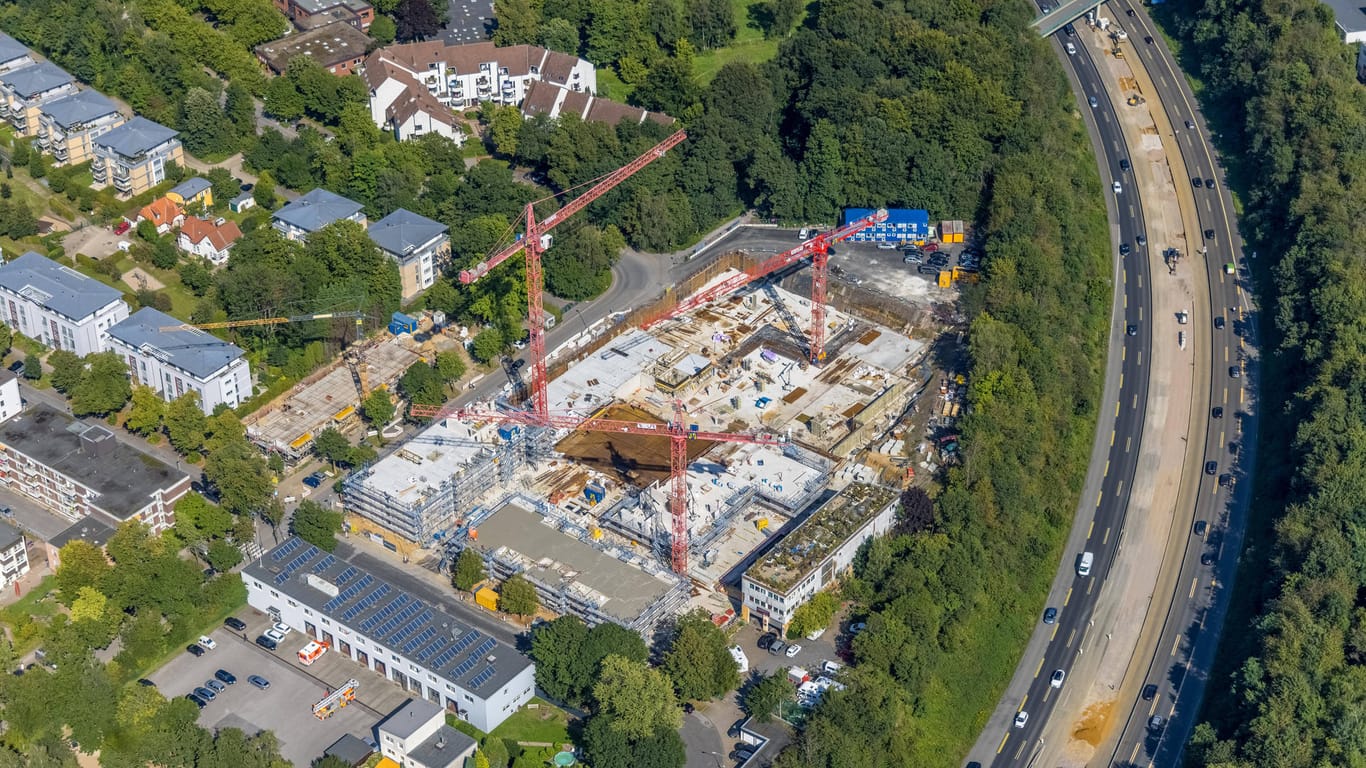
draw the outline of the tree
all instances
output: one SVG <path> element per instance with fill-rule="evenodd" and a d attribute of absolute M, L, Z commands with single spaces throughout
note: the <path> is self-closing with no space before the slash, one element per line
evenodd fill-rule
<path fill-rule="evenodd" d="M 424 361 L 418 361 L 411 366 L 400 379 L 398 383 L 399 389 L 412 404 L 434 405 L 442 405 L 445 401 L 445 395 L 444 386 L 439 376 L 433 367 Z"/>
<path fill-rule="evenodd" d="M 343 517 L 340 513 L 329 510 L 310 500 L 304 500 L 297 507 L 291 520 L 291 532 L 325 551 L 331 552 L 335 550 L 337 543 L 336 536 L 342 531 Z"/>
<path fill-rule="evenodd" d="M 542 22 L 539 29 L 539 41 L 542 46 L 558 52 L 578 55 L 581 44 L 580 31 L 570 22 L 561 18 L 550 18 Z"/>
<path fill-rule="evenodd" d="M 909 534 L 917 533 L 932 528 L 934 521 L 934 503 L 927 493 L 920 487 L 907 488 L 901 495 L 900 506 L 899 532 Z"/>
<path fill-rule="evenodd" d="M 189 88 L 181 102 L 180 127 L 185 149 L 197 156 L 227 153 L 234 143 L 233 126 L 220 106 L 217 97 L 202 88 Z"/>
<path fill-rule="evenodd" d="M 272 176 L 267 172 L 262 172 L 254 186 L 252 192 L 253 199 L 256 205 L 266 210 L 273 210 L 276 204 L 275 182 Z"/>
<path fill-rule="evenodd" d="M 508 157 L 516 156 L 518 137 L 521 131 L 523 121 L 520 110 L 516 107 L 511 105 L 498 105 L 490 103 L 488 107 L 488 134 L 492 150 L 497 154 Z"/>
<path fill-rule="evenodd" d="M 786 668 L 777 670 L 771 675 L 764 676 L 752 684 L 743 696 L 742 705 L 743 710 L 760 723 L 768 723 L 777 712 L 782 702 L 790 697 L 791 685 L 786 678 Z"/>
<path fill-rule="evenodd" d="M 443 351 L 436 354 L 434 366 L 437 374 L 443 383 L 449 386 L 459 381 L 466 374 L 466 367 L 464 361 L 455 351 Z"/>
<path fill-rule="evenodd" d="M 42 377 L 43 370 L 41 358 L 36 354 L 29 352 L 25 354 L 23 374 L 26 379 L 36 381 Z"/>
<path fill-rule="evenodd" d="M 522 44 L 534 44 L 537 40 L 537 31 L 540 21 L 540 3 L 535 0 L 495 0 L 495 9 L 496 25 L 493 35 L 493 42 L 499 46 L 508 46 Z"/>
<path fill-rule="evenodd" d="M 499 606 L 501 610 L 520 616 L 524 618 L 533 615 L 539 607 L 539 601 L 534 586 L 527 580 L 520 575 L 515 575 L 504 581 L 499 592 Z"/>
<path fill-rule="evenodd" d="M 111 351 L 91 354 L 85 358 L 86 367 L 78 383 L 70 392 L 72 413 L 78 416 L 93 414 L 108 414 L 122 409 L 131 396 L 131 386 L 125 362 L 117 353 Z"/>
<path fill-rule="evenodd" d="M 557 296 L 576 301 L 594 298 L 606 290 L 611 284 L 611 267 L 616 263 L 619 253 L 625 246 L 625 240 L 615 225 L 600 229 L 591 225 L 583 225 L 557 238 L 544 255 L 547 289 Z M 477 336 L 475 356 L 479 357 Z"/>
<path fill-rule="evenodd" d="M 86 541 L 79 539 L 75 539 L 62 546 L 60 550 L 60 564 L 55 574 L 55 580 L 62 603 L 70 606 L 84 588 L 103 589 L 112 569 L 101 549 Z"/>
<path fill-rule="evenodd" d="M 196 296 L 202 297 L 207 295 L 209 291 L 213 286 L 213 275 L 202 259 L 190 257 L 179 264 L 177 271 L 183 284 Z"/>
<path fill-rule="evenodd" d="M 598 713 L 611 719 L 613 729 L 631 740 L 646 739 L 659 729 L 677 730 L 682 724 L 682 713 L 675 696 L 672 683 L 666 674 L 643 663 L 612 655 L 603 660 L 598 681 L 593 688 Z"/>
<path fill-rule="evenodd" d="M 27 166 L 30 158 L 30 140 L 24 137 L 15 136 L 13 140 L 13 146 L 10 156 L 10 162 L 15 166 Z"/>
<path fill-rule="evenodd" d="M 798 607 L 794 614 L 787 631 L 788 638 L 798 638 L 810 633 L 828 627 L 839 607 L 839 600 L 829 592 L 817 592 L 810 600 Z"/>
<path fill-rule="evenodd" d="M 368 31 L 369 35 L 374 39 L 377 45 L 381 46 L 386 46 L 393 42 L 397 33 L 397 28 L 393 20 L 387 16 L 381 15 L 377 15 L 371 24 Z"/>
<path fill-rule="evenodd" d="M 31 177 L 35 179 L 43 179 L 47 174 L 49 162 L 45 155 L 38 151 L 32 151 L 29 155 L 28 169 Z"/>
<path fill-rule="evenodd" d="M 13 333 L 9 326 L 0 322 L 0 357 L 8 355 L 13 345 Z"/>
<path fill-rule="evenodd" d="M 315 453 L 331 463 L 334 467 L 340 463 L 348 463 L 352 454 L 353 447 L 347 438 L 334 428 L 328 427 L 315 436 L 313 448 Z"/>
<path fill-rule="evenodd" d="M 686 700 L 704 700 L 716 698 L 738 686 L 740 681 L 737 665 L 730 653 L 726 638 L 705 612 L 697 611 L 681 616 L 676 622 L 662 668 L 670 677 L 680 698 Z"/>
<path fill-rule="evenodd" d="M 394 14 L 396 27 L 396 39 L 402 42 L 425 40 L 436 35 L 441 30 L 441 23 L 436 10 L 429 0 L 400 0 Z"/>
<path fill-rule="evenodd" d="M 473 768 L 492 768 L 489 759 L 481 748 L 475 752 Z"/>
<path fill-rule="evenodd" d="M 167 434 L 172 446 L 184 456 L 198 451 L 203 447 L 208 426 L 208 420 L 202 410 L 197 392 L 189 391 L 172 400 L 166 407 L 163 419 Z"/>
<path fill-rule="evenodd" d="M 73 352 L 68 350 L 58 349 L 48 355 L 48 364 L 52 369 L 50 381 L 55 389 L 64 394 L 70 394 L 74 388 L 78 386 L 84 373 L 85 362 Z"/>
<path fill-rule="evenodd" d="M 219 492 L 221 506 L 233 514 L 245 516 L 258 513 L 267 506 L 272 495 L 273 487 L 263 459 L 253 447 L 243 439 L 231 439 L 210 452 L 205 465 L 204 476 Z"/>
<path fill-rule="evenodd" d="M 179 539 L 189 545 L 203 545 L 227 535 L 233 524 L 232 515 L 220 507 L 212 504 L 199 493 L 191 492 L 179 500 L 175 506 L 175 518 L 174 531 Z"/>
<path fill-rule="evenodd" d="M 244 558 L 242 551 L 237 545 L 225 539 L 219 539 L 212 542 L 207 549 L 205 558 L 211 567 L 220 572 L 227 572 L 242 562 Z"/>
<path fill-rule="evenodd" d="M 556 700 L 574 706 L 582 704 L 592 680 L 592 673 L 584 670 L 581 663 L 584 643 L 588 635 L 588 629 L 576 616 L 561 616 L 536 628 L 532 634 L 530 655 L 536 663 L 536 683 L 547 695 Z"/>
<path fill-rule="evenodd" d="M 692 32 L 688 39 L 699 49 L 703 50 L 725 46 L 735 35 L 737 28 L 733 5 L 727 0 L 687 0 L 687 16 Z"/>
<path fill-rule="evenodd" d="M 452 582 L 455 588 L 465 591 L 473 591 L 474 587 L 487 578 L 482 557 L 471 547 L 466 546 L 461 552 L 452 569 Z"/>
<path fill-rule="evenodd" d="M 363 401 L 361 405 L 362 416 L 375 428 L 383 427 L 392 421 L 396 413 L 396 408 L 387 389 L 379 388 L 370 392 Z"/>

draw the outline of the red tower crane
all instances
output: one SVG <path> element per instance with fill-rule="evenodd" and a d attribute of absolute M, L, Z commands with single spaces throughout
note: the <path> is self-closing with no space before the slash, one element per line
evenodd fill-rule
<path fill-rule="evenodd" d="M 670 441 L 670 461 L 671 565 L 674 572 L 687 577 L 689 544 L 687 480 L 687 440 L 773 445 L 785 443 L 785 436 L 769 433 L 735 433 L 702 431 L 694 424 L 687 424 L 682 402 L 675 400 L 673 420 L 665 424 L 614 419 L 595 416 L 585 419 L 576 415 L 513 411 L 509 412 L 421 405 L 411 405 L 410 415 L 438 419 L 451 417 L 464 421 L 488 420 L 531 426 L 546 426 L 583 431 L 661 436 L 667 436 Z"/>
<path fill-rule="evenodd" d="M 468 270 L 462 270 L 458 276 L 463 285 L 473 283 L 520 251 L 525 252 L 528 308 L 532 412 L 543 420 L 548 416 L 547 379 L 544 339 L 544 311 L 542 301 L 543 279 L 541 256 L 546 247 L 543 237 L 547 232 L 597 199 L 686 139 L 686 132 L 680 130 L 628 164 L 604 176 L 587 191 L 541 221 L 536 221 L 534 209 L 535 202 L 527 204 L 524 215 L 526 235 Z"/>
<path fill-rule="evenodd" d="M 888 217 L 887 209 L 880 209 L 871 215 L 815 236 L 795 248 L 772 257 L 760 264 L 731 277 L 683 300 L 672 309 L 647 323 L 646 327 L 704 305 L 733 292 L 758 279 L 774 273 L 808 257 L 812 259 L 811 322 L 809 345 L 809 359 L 814 366 L 824 361 L 825 314 L 829 248 L 835 242 L 848 237 L 868 227 L 885 221 Z"/>

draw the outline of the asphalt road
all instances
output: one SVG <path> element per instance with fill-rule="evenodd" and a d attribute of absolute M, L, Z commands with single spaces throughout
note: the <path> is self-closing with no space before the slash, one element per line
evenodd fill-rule
<path fill-rule="evenodd" d="M 1222 408 L 1223 417 L 1210 419 L 1204 461 L 1216 462 L 1216 475 L 1201 474 L 1194 519 L 1210 526 L 1205 537 L 1190 536 L 1174 593 L 1168 597 L 1167 615 L 1142 687 L 1153 692 L 1150 701 L 1141 695 L 1133 704 L 1110 762 L 1117 766 L 1181 765 L 1184 744 L 1197 718 L 1226 610 L 1243 538 L 1251 484 L 1246 482 L 1255 461 L 1256 421 L 1250 366 L 1255 336 L 1252 307 L 1242 285 L 1247 279 L 1231 196 L 1196 101 L 1168 49 L 1139 4 L 1121 0 L 1117 4 L 1137 56 L 1148 72 L 1173 129 L 1188 175 L 1216 181 L 1214 190 L 1204 186 L 1194 190 L 1201 230 L 1214 236 L 1205 238 L 1206 264 L 1213 317 L 1225 319 L 1224 328 L 1211 328 L 1213 359 L 1210 396 L 1211 409 Z M 1234 489 L 1219 486 L 1219 477 L 1227 472 L 1235 481 Z M 1225 264 L 1235 264 L 1236 274 L 1225 274 Z M 1242 378 L 1232 378 L 1230 367 L 1242 370 Z M 1214 557 L 1210 566 L 1201 562 L 1205 554 Z M 1149 723 L 1153 716 L 1164 718 L 1162 724 Z"/>

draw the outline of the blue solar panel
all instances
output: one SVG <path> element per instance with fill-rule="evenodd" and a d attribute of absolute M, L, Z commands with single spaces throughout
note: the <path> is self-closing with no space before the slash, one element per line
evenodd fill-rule
<path fill-rule="evenodd" d="M 329 554 L 312 567 L 311 572 L 316 575 L 320 573 L 333 565 L 337 560 L 335 556 Z"/>
<path fill-rule="evenodd" d="M 437 630 L 433 627 L 428 626 L 427 628 L 406 643 L 401 649 L 401 653 L 407 655 L 437 634 Z"/>
<path fill-rule="evenodd" d="M 336 585 L 340 587 L 345 585 L 352 579 L 359 574 L 359 569 L 354 566 L 348 566 L 336 579 Z"/>
<path fill-rule="evenodd" d="M 490 665 L 478 675 L 471 680 L 469 684 L 469 688 L 477 688 L 487 682 L 495 676 L 496 672 L 496 668 Z"/>
<path fill-rule="evenodd" d="M 391 588 L 386 584 L 382 584 L 355 605 L 345 611 L 342 617 L 344 621 L 349 621 L 367 609 L 389 592 Z"/>
<path fill-rule="evenodd" d="M 497 641 L 492 638 L 488 638 L 479 645 L 472 655 L 476 657 L 482 656 L 497 645 Z"/>
<path fill-rule="evenodd" d="M 454 645 L 454 649 L 457 653 L 465 649 L 477 639 L 480 635 L 477 630 L 471 630 L 458 640 Z"/>
<path fill-rule="evenodd" d="M 303 545 L 303 540 L 295 538 L 288 542 L 281 547 L 272 555 L 272 559 L 277 563 L 287 557 Z"/>
<path fill-rule="evenodd" d="M 335 610 L 343 604 L 357 596 L 366 587 L 366 582 L 363 580 L 348 587 L 326 603 L 324 607 L 325 611 L 330 612 Z"/>
<path fill-rule="evenodd" d="M 413 619 L 401 629 L 388 639 L 388 644 L 391 646 L 404 641 L 406 638 L 421 627 L 433 617 L 432 611 L 427 610 Z"/>
<path fill-rule="evenodd" d="M 418 653 L 417 657 L 417 661 L 425 663 L 428 658 L 441 651 L 449 645 L 450 640 L 447 636 L 442 636 Z"/>
<path fill-rule="evenodd" d="M 468 658 L 453 670 L 452 676 L 457 678 L 462 676 L 471 671 L 478 661 L 478 658 Z"/>
<path fill-rule="evenodd" d="M 453 649 L 448 649 L 440 654 L 431 664 L 432 668 L 439 669 L 443 667 L 452 660 L 454 659 L 458 652 Z"/>
<path fill-rule="evenodd" d="M 359 627 L 361 631 L 367 631 L 386 618 L 391 615 L 411 599 L 407 594 L 400 594 L 372 616 L 364 621 Z"/>

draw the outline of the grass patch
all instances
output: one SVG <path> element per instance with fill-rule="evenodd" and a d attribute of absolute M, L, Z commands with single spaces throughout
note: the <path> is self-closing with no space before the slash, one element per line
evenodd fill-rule
<path fill-rule="evenodd" d="M 704 86 L 710 83 L 725 64 L 735 62 L 762 63 L 772 59 L 776 56 L 780 42 L 790 34 L 791 29 L 780 37 L 765 38 L 763 31 L 751 16 L 750 7 L 760 4 L 751 0 L 730 0 L 739 27 L 732 43 L 719 49 L 698 53 L 694 60 L 694 74 L 697 81 Z M 806 13 L 805 8 L 797 24 L 804 23 Z"/>
<path fill-rule="evenodd" d="M 459 719 L 455 715 L 447 713 L 446 718 L 446 724 L 482 743 L 488 735 L 466 721 Z"/>
<path fill-rule="evenodd" d="M 0 621 L 9 627 L 13 640 L 15 657 L 22 656 L 36 649 L 41 641 L 41 630 L 46 621 L 57 614 L 60 610 L 55 595 L 56 586 L 54 577 L 50 575 L 40 581 L 38 585 L 19 600 L 0 611 Z"/>
<path fill-rule="evenodd" d="M 615 101 L 626 103 L 633 89 L 620 80 L 614 71 L 605 67 L 598 70 L 597 75 L 597 92 L 603 97 Z"/>
<path fill-rule="evenodd" d="M 533 698 L 529 704 L 516 712 L 496 728 L 490 735 L 494 737 L 519 742 L 537 742 L 553 744 L 557 749 L 560 744 L 571 742 L 568 727 L 568 714 L 561 709 L 538 698 Z M 532 705 L 539 705 L 533 710 Z"/>

